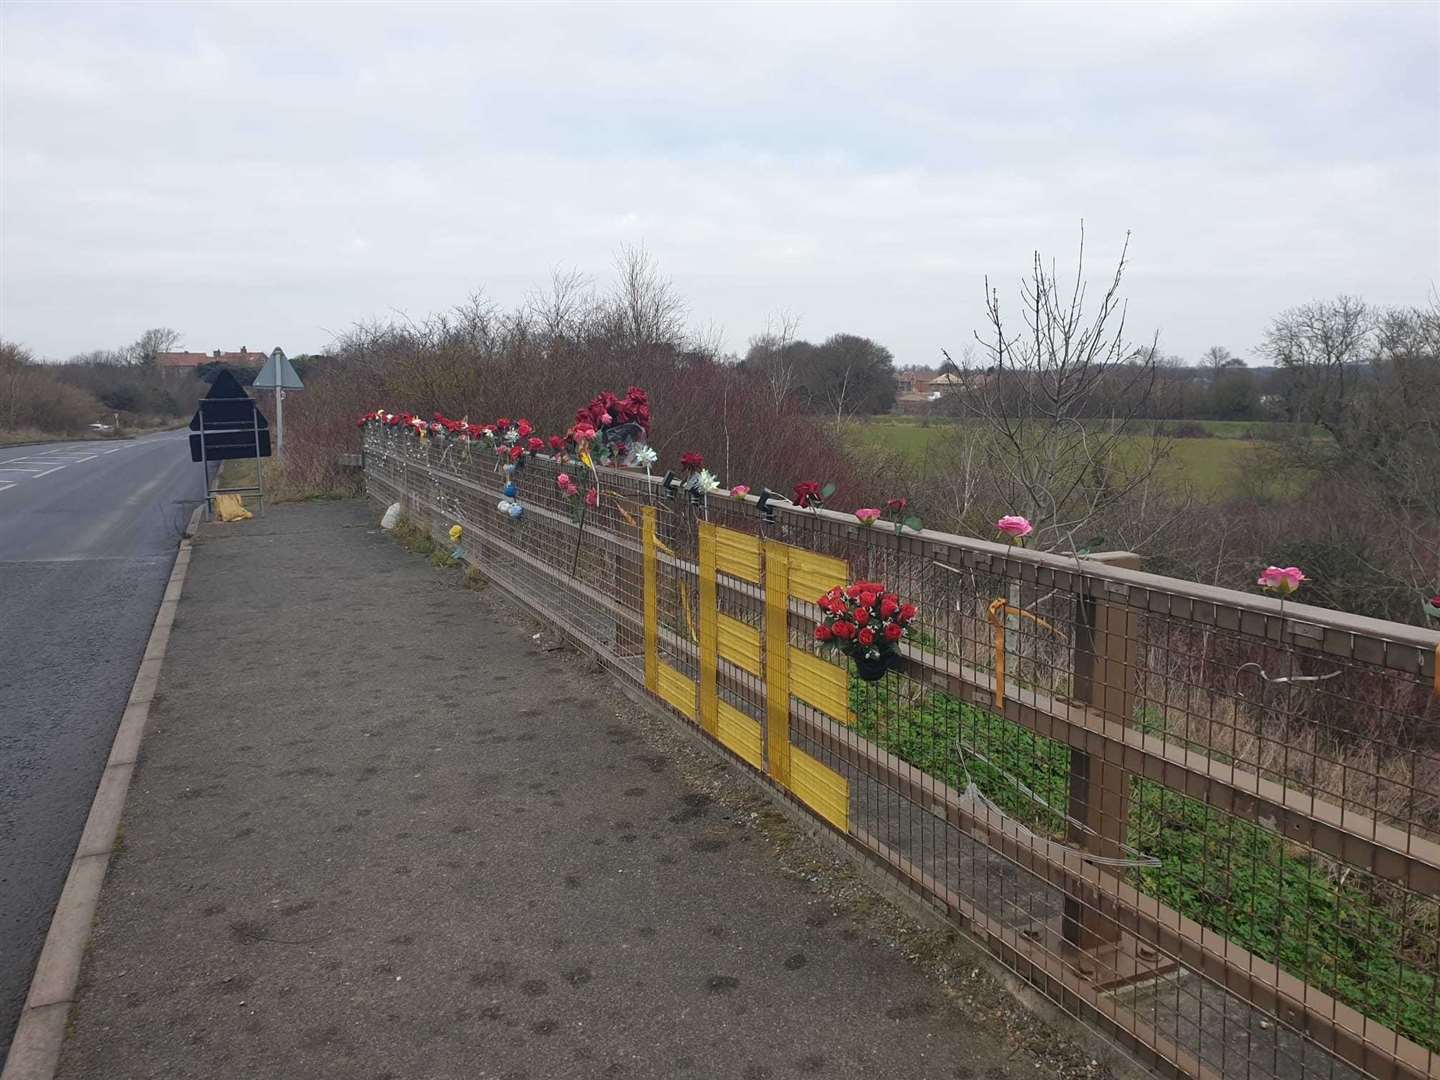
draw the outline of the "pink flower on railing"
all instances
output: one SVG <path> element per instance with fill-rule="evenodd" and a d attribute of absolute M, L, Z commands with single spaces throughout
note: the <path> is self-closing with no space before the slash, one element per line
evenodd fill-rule
<path fill-rule="evenodd" d="M 996 523 L 996 529 L 1013 543 L 1033 533 L 1033 526 L 1025 517 L 1017 515 L 1007 515 L 1000 518 Z"/>
<path fill-rule="evenodd" d="M 1303 583 L 1309 580 L 1297 566 L 1286 567 L 1268 566 L 1258 577 L 1257 584 L 1265 590 L 1276 594 L 1283 598 L 1297 591 Z"/>
<path fill-rule="evenodd" d="M 732 486 L 730 490 L 730 495 L 736 499 L 741 499 L 750 493 L 750 489 L 747 485 L 741 484 Z"/>
<path fill-rule="evenodd" d="M 586 491 L 585 500 L 587 506 L 593 508 L 598 506 L 599 496 L 598 488 L 592 487 Z"/>
<path fill-rule="evenodd" d="M 872 527 L 881 516 L 881 510 L 874 508 L 861 508 L 854 511 L 854 516 L 863 524 Z"/>

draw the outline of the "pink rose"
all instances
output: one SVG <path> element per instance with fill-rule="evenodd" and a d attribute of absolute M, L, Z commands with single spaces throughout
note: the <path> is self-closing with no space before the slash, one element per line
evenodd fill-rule
<path fill-rule="evenodd" d="M 1283 597 L 1295 592 L 1308 579 L 1298 567 L 1283 567 L 1270 566 L 1261 572 L 1256 583 L 1266 590 L 1273 592 Z"/>
<path fill-rule="evenodd" d="M 585 501 L 587 506 L 592 508 L 598 506 L 599 496 L 598 488 L 593 487 L 587 490 L 585 497 Z"/>
<path fill-rule="evenodd" d="M 749 494 L 750 489 L 746 484 L 733 485 L 729 492 L 734 499 L 741 499 Z"/>
<path fill-rule="evenodd" d="M 1013 540 L 1023 538 L 1033 532 L 1033 526 L 1025 517 L 1016 515 L 1007 515 L 1002 517 L 997 521 L 996 526 L 999 532 L 1009 537 Z"/>
<path fill-rule="evenodd" d="M 873 525 L 881 516 L 881 510 L 874 508 L 861 508 L 854 511 L 855 516 L 863 525 Z"/>
<path fill-rule="evenodd" d="M 557 475 L 556 480 L 558 486 L 562 489 L 568 487 L 571 483 L 571 479 L 568 474 L 562 473 Z"/>

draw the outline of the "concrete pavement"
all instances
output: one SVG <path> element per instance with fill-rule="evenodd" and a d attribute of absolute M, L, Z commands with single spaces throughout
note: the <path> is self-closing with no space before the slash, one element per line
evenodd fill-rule
<path fill-rule="evenodd" d="M 749 781 L 670 722 L 632 705 L 583 657 L 562 647 L 492 590 L 474 592 L 378 533 L 376 507 L 350 502 L 277 507 L 252 522 L 202 527 L 125 811 L 122 849 L 112 861 L 61 1077 L 435 1078 L 861 1077 L 909 1080 L 1098 1075 L 1089 1055 L 1016 1007 L 949 934 L 919 926 L 869 893 L 828 846 L 803 838 Z"/>
<path fill-rule="evenodd" d="M 88 441 L 0 448 L 0 1060 L 5 1055 L 43 938 L 77 843 L 167 579 L 180 533 L 204 490 L 200 466 L 190 463 L 184 433 L 170 432 L 122 442 Z"/>

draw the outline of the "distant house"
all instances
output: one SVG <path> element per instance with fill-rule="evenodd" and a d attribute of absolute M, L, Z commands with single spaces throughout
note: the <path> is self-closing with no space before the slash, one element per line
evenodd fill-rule
<path fill-rule="evenodd" d="M 965 377 L 952 373 L 943 373 L 929 380 L 927 390 L 941 393 L 951 390 L 963 389 L 968 383 Z"/>
<path fill-rule="evenodd" d="M 196 368 L 204 364 L 212 363 L 226 365 L 251 366 L 259 367 L 265 363 L 268 354 L 261 352 L 250 352 L 242 345 L 238 352 L 227 352 L 216 349 L 212 353 L 196 352 L 171 352 L 158 354 L 156 361 L 158 366 L 171 369 Z"/>

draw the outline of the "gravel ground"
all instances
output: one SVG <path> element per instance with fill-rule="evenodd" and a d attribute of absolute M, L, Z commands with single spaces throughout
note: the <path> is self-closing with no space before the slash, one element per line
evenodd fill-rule
<path fill-rule="evenodd" d="M 472 575 L 437 569 L 378 532 L 374 508 L 357 501 L 281 506 L 250 522 L 201 530 L 124 820 L 122 847 L 106 885 L 61 1077 L 654 1078 L 902 1077 L 909 1080 L 1109 1075 L 1089 1051 L 1020 1008 L 954 933 L 917 921 L 870 889 L 831 845 L 806 837 L 765 793 L 675 723 L 633 704 L 597 669 Z"/>

